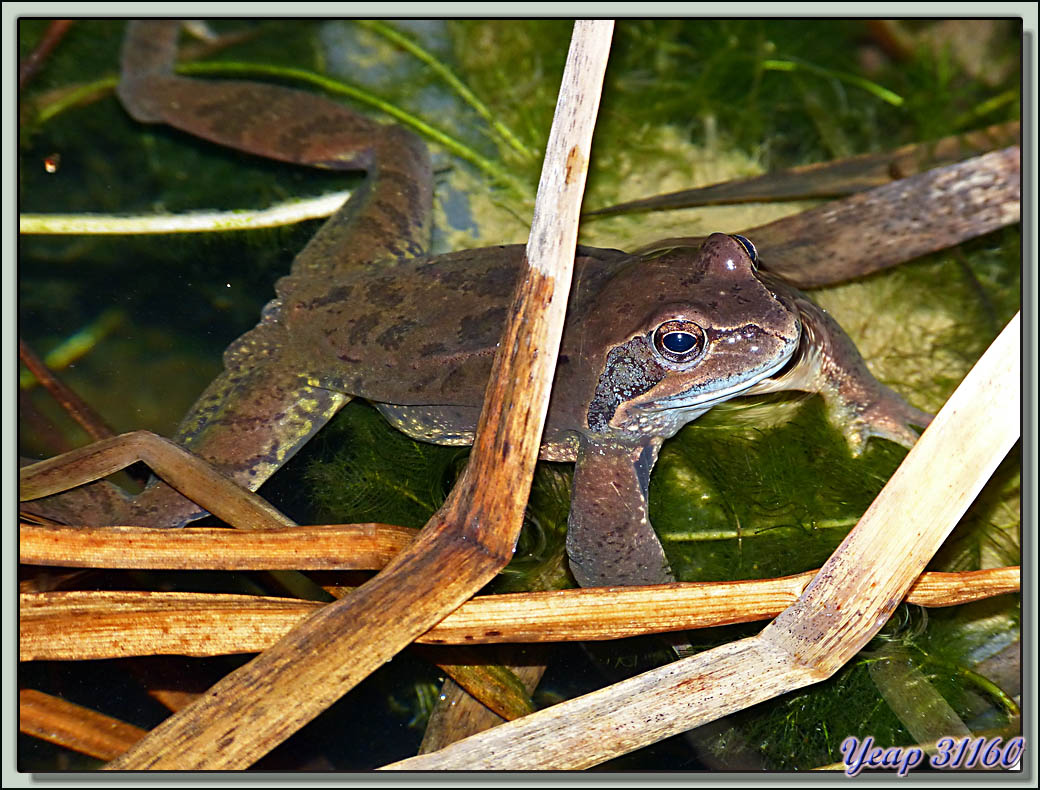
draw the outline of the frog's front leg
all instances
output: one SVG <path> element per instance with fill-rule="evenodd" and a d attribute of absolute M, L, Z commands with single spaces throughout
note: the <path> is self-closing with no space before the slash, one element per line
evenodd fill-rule
<path fill-rule="evenodd" d="M 675 581 L 660 542 L 649 521 L 647 495 L 650 474 L 662 442 L 656 438 L 637 445 L 624 445 L 582 437 L 579 446 L 572 485 L 571 504 L 567 533 L 567 552 L 572 573 L 581 586 L 638 585 L 667 583 Z"/>
<path fill-rule="evenodd" d="M 820 394 L 824 399 L 830 416 L 844 431 L 854 454 L 861 454 L 869 437 L 881 437 L 909 447 L 916 442 L 918 435 L 913 426 L 926 427 L 933 416 L 912 406 L 898 394 L 874 378 L 852 340 L 833 318 L 804 294 L 769 274 L 760 272 L 760 276 L 793 301 L 800 314 L 802 335 L 796 358 L 781 375 L 764 380 L 748 391 L 748 395 L 793 390 Z"/>

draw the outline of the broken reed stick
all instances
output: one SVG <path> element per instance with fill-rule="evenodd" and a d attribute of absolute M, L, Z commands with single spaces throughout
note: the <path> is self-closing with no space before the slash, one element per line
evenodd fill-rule
<path fill-rule="evenodd" d="M 80 660 L 162 654 L 206 656 L 262 651 L 324 604 L 294 599 L 228 594 L 90 591 L 27 593 L 20 597 L 20 660 Z M 817 571 L 782 578 L 736 582 L 671 584 L 648 587 L 598 588 L 483 596 L 471 599 L 415 641 L 428 644 L 475 644 L 604 640 L 768 619 L 794 603 Z M 1020 567 L 1010 567 L 957 573 L 926 573 L 917 579 L 904 601 L 927 607 L 951 606 L 1020 590 Z"/>
<path fill-rule="evenodd" d="M 103 760 L 110 760 L 121 754 L 146 735 L 146 730 L 90 709 L 33 689 L 20 689 L 19 694 L 19 731 L 24 733 Z"/>
<path fill-rule="evenodd" d="M 39 383 L 74 421 L 94 440 L 101 440 L 115 435 L 115 431 L 108 425 L 100 414 L 74 391 L 55 373 L 47 365 L 24 340 L 19 339 L 19 359 L 33 375 Z"/>
<path fill-rule="evenodd" d="M 418 529 L 376 523 L 293 527 L 254 531 L 220 528 L 187 528 L 176 530 L 140 527 L 75 527 L 22 524 L 19 533 L 19 562 L 23 564 L 69 567 L 186 570 L 379 570 L 417 537 Z"/>
<path fill-rule="evenodd" d="M 799 288 L 813 288 L 836 280 L 832 272 L 841 272 L 840 279 L 846 281 L 942 249 L 1020 221 L 1021 211 L 1021 147 L 1011 146 L 957 163 L 930 170 L 841 200 L 829 202 L 793 216 L 741 231 L 765 252 L 764 266 Z M 942 193 L 941 201 L 931 197 Z"/>
<path fill-rule="evenodd" d="M 952 395 L 870 507 L 797 601 L 757 634 L 684 659 L 470 737 L 435 752 L 395 762 L 383 768 L 398 770 L 522 770 L 586 768 L 788 692 L 826 679 L 849 660 L 880 630 L 915 578 L 938 549 L 1020 435 L 1020 315 L 1016 314 Z"/>
<path fill-rule="evenodd" d="M 578 22 L 575 29 L 542 173 L 527 252 L 528 272 L 516 291 L 512 311 L 495 359 L 469 465 L 447 500 L 415 540 L 378 575 L 346 597 L 319 610 L 257 658 L 224 678 L 199 699 L 166 720 L 124 755 L 108 764 L 107 769 L 243 769 L 271 750 L 476 592 L 507 563 L 519 532 L 539 446 L 564 319 L 592 133 L 613 25 L 609 21 Z"/>
<path fill-rule="evenodd" d="M 927 142 L 909 144 L 893 150 L 864 154 L 770 172 L 757 176 L 663 194 L 617 204 L 586 213 L 586 217 L 643 211 L 758 202 L 803 200 L 842 197 L 885 185 L 998 148 L 1018 144 L 1021 138 L 1020 122 L 1014 121 Z"/>
<path fill-rule="evenodd" d="M 762 266 L 800 289 L 847 282 L 1021 221 L 1021 149 L 1016 145 L 913 175 L 755 227 L 734 229 L 754 242 L 762 252 Z M 678 246 L 699 246 L 704 237 L 683 237 L 659 240 L 637 251 L 643 254 Z"/>

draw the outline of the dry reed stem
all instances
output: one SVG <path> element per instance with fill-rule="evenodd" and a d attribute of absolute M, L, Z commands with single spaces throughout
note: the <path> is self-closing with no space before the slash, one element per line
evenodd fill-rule
<path fill-rule="evenodd" d="M 139 527 L 76 527 L 31 525 L 22 523 L 19 535 L 19 561 L 24 564 L 96 568 L 248 570 L 374 570 L 382 568 L 418 535 L 418 530 L 386 524 L 363 524 L 292 527 L 259 531 L 249 531 L 218 528 L 187 528 L 176 530 Z"/>
<path fill-rule="evenodd" d="M 31 689 L 20 689 L 19 694 L 19 730 L 24 733 L 103 760 L 110 760 L 123 753 L 146 734 L 146 730 L 45 693 Z"/>
<path fill-rule="evenodd" d="M 205 656 L 262 651 L 324 604 L 294 599 L 241 595 L 102 591 L 98 592 L 47 592 L 21 595 L 20 617 L 20 660 L 78 660 L 162 654 Z M 477 597 L 467 602 L 415 641 L 428 644 L 477 644 L 588 640 L 602 640 L 768 619 L 796 601 L 816 571 L 778 579 L 618 588 L 597 588 Z M 959 573 L 927 573 L 918 578 L 905 601 L 931 607 L 954 605 L 1019 590 L 1020 568 L 1012 567 Z"/>

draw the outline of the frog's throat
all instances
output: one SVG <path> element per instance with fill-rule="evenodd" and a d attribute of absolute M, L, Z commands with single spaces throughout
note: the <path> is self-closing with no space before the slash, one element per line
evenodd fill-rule
<path fill-rule="evenodd" d="M 665 397 L 657 401 L 647 410 L 652 411 L 666 411 L 681 408 L 696 408 L 706 410 L 718 404 L 735 397 L 750 389 L 763 380 L 772 377 L 787 365 L 797 351 L 799 345 L 796 341 L 790 345 L 776 362 L 765 369 L 757 373 L 750 378 L 720 390 L 714 390 L 701 396 L 691 395 L 688 391 Z"/>

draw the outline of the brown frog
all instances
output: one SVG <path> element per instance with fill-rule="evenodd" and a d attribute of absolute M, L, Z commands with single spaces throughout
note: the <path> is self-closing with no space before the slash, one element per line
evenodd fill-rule
<path fill-rule="evenodd" d="M 368 179 L 297 257 L 256 327 L 231 344 L 224 356 L 225 368 L 187 415 L 174 438 L 248 489 L 255 490 L 353 397 L 367 398 L 401 431 L 424 441 L 457 445 L 471 442 L 494 354 L 524 252 L 519 245 L 428 256 L 432 186 L 430 162 L 425 145 L 402 127 L 380 125 L 326 99 L 279 87 L 243 82 L 204 82 L 173 75 L 178 29 L 176 22 L 131 22 L 124 48 L 119 97 L 132 116 L 143 122 L 163 122 L 221 144 L 286 161 L 321 167 L 365 170 Z M 740 236 L 715 234 L 700 242 L 672 242 L 637 253 L 578 247 L 569 309 L 541 452 L 543 458 L 576 463 L 566 545 L 572 570 L 581 585 L 660 583 L 673 580 L 663 549 L 648 520 L 648 479 L 663 441 L 715 405 L 736 396 L 793 389 L 821 393 L 857 451 L 871 435 L 910 445 L 929 417 L 874 380 L 851 341 L 832 319 L 799 292 L 759 268 L 754 244 Z M 205 515 L 205 511 L 159 480 L 141 494 L 120 499 L 106 521 L 177 527 Z"/>

